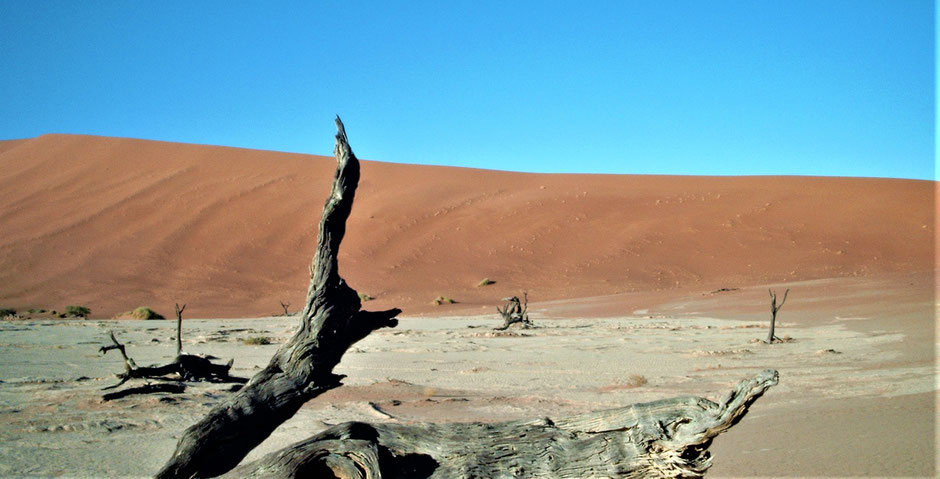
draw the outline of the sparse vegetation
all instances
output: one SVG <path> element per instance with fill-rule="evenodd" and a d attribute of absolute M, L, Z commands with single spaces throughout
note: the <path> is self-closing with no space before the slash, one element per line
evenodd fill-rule
<path fill-rule="evenodd" d="M 154 311 L 150 308 L 145 306 L 141 306 L 133 310 L 122 313 L 117 317 L 128 317 L 136 319 L 147 320 L 161 320 L 166 318 L 164 316 Z"/>
<path fill-rule="evenodd" d="M 375 298 L 365 293 L 359 292 L 357 292 L 360 301 L 365 302 L 370 301 L 374 299 Z"/>
<path fill-rule="evenodd" d="M 438 297 L 434 299 L 432 303 L 433 305 L 452 304 L 456 303 L 456 301 L 448 297 L 444 296 L 438 296 Z"/>
<path fill-rule="evenodd" d="M 624 386 L 629 388 L 633 388 L 640 387 L 645 385 L 649 382 L 646 377 L 641 375 L 634 374 L 629 376 L 625 382 Z"/>
<path fill-rule="evenodd" d="M 267 345 L 272 344 L 271 338 L 266 336 L 251 336 L 253 337 L 242 338 L 240 341 L 247 345 Z"/>
<path fill-rule="evenodd" d="M 68 305 L 65 309 L 65 316 L 72 317 L 81 317 L 86 318 L 90 315 L 91 311 L 90 309 L 84 306 L 78 305 Z"/>
<path fill-rule="evenodd" d="M 484 287 L 490 285 L 497 283 L 496 282 L 487 278 L 483 278 L 477 285 L 477 287 Z"/>
<path fill-rule="evenodd" d="M 618 382 L 600 388 L 601 391 L 610 392 L 627 389 L 631 389 L 641 387 L 648 384 L 648 380 L 644 375 L 632 374 L 626 378 L 626 380 L 622 382 L 618 381 Z"/>
<path fill-rule="evenodd" d="M 48 312 L 44 309 L 37 309 L 31 308 L 26 311 L 30 314 L 40 314 Z"/>
<path fill-rule="evenodd" d="M 15 315 L 17 311 L 15 309 L 9 308 L 0 308 L 0 317 L 3 317 Z"/>

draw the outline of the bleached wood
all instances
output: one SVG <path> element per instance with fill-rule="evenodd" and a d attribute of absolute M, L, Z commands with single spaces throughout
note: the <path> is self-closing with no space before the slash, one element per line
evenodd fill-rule
<path fill-rule="evenodd" d="M 420 424 L 371 424 L 356 422 L 341 424 L 252 463 L 237 468 L 228 476 L 248 478 L 325 477 L 362 478 L 423 478 L 458 479 L 481 478 L 646 478 L 653 477 L 686 478 L 702 477 L 711 465 L 710 446 L 712 439 L 738 422 L 746 413 L 750 405 L 779 380 L 776 371 L 768 370 L 738 384 L 719 404 L 700 397 L 681 397 L 568 417 L 498 423 Z"/>

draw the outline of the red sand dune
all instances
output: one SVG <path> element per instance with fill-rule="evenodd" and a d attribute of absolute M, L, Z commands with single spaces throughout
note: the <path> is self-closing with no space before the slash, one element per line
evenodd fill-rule
<path fill-rule="evenodd" d="M 353 287 L 376 298 L 367 309 L 401 306 L 407 314 L 471 307 L 492 311 L 501 297 L 527 290 L 534 301 L 667 289 L 694 291 L 810 279 L 934 270 L 935 182 L 886 179 L 793 177 L 712 177 L 526 174 L 455 168 L 363 162 L 361 183 L 340 258 L 341 273 Z M 336 164 L 328 157 L 126 139 L 65 135 L 46 135 L 0 143 L 0 305 L 20 309 L 84 304 L 93 310 L 93 317 L 106 317 L 143 305 L 171 314 L 174 302 L 188 303 L 187 317 L 241 317 L 280 313 L 279 301 L 290 301 L 292 311 L 302 306 L 321 208 Z M 434 307 L 430 302 L 440 294 L 456 299 L 459 305 Z M 497 284 L 476 287 L 485 276 Z"/>

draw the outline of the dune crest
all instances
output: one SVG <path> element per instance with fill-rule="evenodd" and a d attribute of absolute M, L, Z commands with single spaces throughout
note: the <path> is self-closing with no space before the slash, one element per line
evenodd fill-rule
<path fill-rule="evenodd" d="M 670 289 L 701 290 L 847 276 L 865 276 L 935 269 L 935 182 L 891 179 L 794 177 L 711 177 L 529 174 L 364 161 L 359 190 L 340 257 L 343 276 L 359 291 L 374 297 L 367 310 L 399 306 L 408 314 L 483 306 L 494 312 L 500 298 L 526 290 L 537 301 Z M 330 157 L 127 139 L 72 135 L 47 135 L 0 144 L 0 305 L 21 309 L 82 304 L 91 307 L 94 317 L 108 317 L 144 304 L 170 311 L 174 302 L 189 303 L 192 317 L 241 317 L 280 314 L 279 300 L 301 306 L 308 281 L 307 263 L 315 244 L 316 227 L 335 167 Z M 442 294 L 458 304 L 434 306 L 431 301 Z M 496 284 L 477 286 L 486 277 Z"/>

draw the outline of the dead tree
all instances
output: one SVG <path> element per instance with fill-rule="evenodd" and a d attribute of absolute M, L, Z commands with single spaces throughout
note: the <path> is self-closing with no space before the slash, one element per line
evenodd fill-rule
<path fill-rule="evenodd" d="M 156 475 L 161 478 L 211 477 L 229 472 L 236 477 L 296 477 L 387 478 L 406 477 L 435 478 L 505 477 L 642 477 L 653 475 L 676 477 L 699 477 L 711 465 L 708 450 L 712 438 L 740 420 L 751 403 L 777 382 L 777 372 L 767 371 L 740 384 L 720 404 L 694 397 L 672 399 L 572 417 L 492 424 L 381 424 L 347 423 L 329 429 L 253 463 L 231 470 L 257 445 L 309 399 L 340 385 L 341 377 L 331 372 L 348 348 L 378 328 L 396 326 L 398 309 L 379 312 L 362 311 L 358 295 L 338 274 L 337 256 L 359 177 L 359 164 L 349 147 L 343 126 L 337 117 L 336 149 L 337 171 L 320 222 L 318 242 L 311 269 L 311 281 L 300 324 L 293 338 L 276 352 L 268 365 L 237 393 L 222 400 L 208 415 L 183 433 L 169 462 Z"/>
<path fill-rule="evenodd" d="M 108 333 L 113 344 L 100 347 L 98 351 L 104 354 L 111 350 L 118 350 L 124 359 L 125 372 L 115 375 L 121 380 L 114 385 L 103 388 L 103 390 L 115 389 L 132 379 L 137 379 L 171 381 L 197 381 L 243 383 L 248 379 L 229 375 L 233 363 L 233 359 L 224 364 L 216 364 L 211 361 L 214 357 L 182 353 L 181 331 L 182 327 L 182 314 L 185 309 L 186 305 L 181 306 L 175 303 L 177 321 L 176 344 L 176 356 L 173 362 L 165 365 L 139 366 L 127 355 L 125 346 L 118 341 L 112 330 Z M 143 386 L 129 388 L 118 392 L 106 394 L 102 398 L 109 400 L 134 394 L 161 392 L 183 392 L 184 385 L 169 386 L 156 384 L 148 384 Z"/>
<path fill-rule="evenodd" d="M 494 329 L 500 331 L 508 329 L 512 324 L 519 323 L 523 328 L 527 328 L 532 325 L 527 314 L 527 292 L 524 292 L 524 300 L 520 303 L 519 297 L 515 296 L 503 299 L 507 302 L 503 309 L 496 308 L 505 321 L 503 325 Z"/>
<path fill-rule="evenodd" d="M 290 302 L 284 303 L 283 301 L 279 301 L 280 304 L 284 312 L 284 316 L 290 316 L 288 309 L 289 305 L 290 307 Z"/>
<path fill-rule="evenodd" d="M 127 355 L 125 346 L 116 339 L 113 330 L 108 333 L 113 344 L 100 347 L 98 351 L 104 354 L 111 350 L 118 350 L 124 359 L 125 372 L 115 375 L 121 380 L 114 385 L 103 388 L 103 390 L 115 389 L 132 379 L 139 379 L 173 381 L 200 381 L 245 383 L 246 379 L 228 375 L 234 360 L 230 360 L 225 364 L 216 364 L 211 362 L 210 358 L 191 354 L 179 353 L 171 363 L 165 365 L 137 366 L 133 359 Z"/>
<path fill-rule="evenodd" d="M 337 118 L 336 148 L 337 168 L 332 187 L 320 220 L 317 248 L 310 268 L 311 280 L 299 327 L 294 336 L 276 352 L 267 366 L 257 374 L 237 393 L 226 398 L 202 419 L 184 432 L 170 460 L 156 476 L 164 478 L 210 477 L 225 473 L 234 467 L 255 447 L 271 434 L 277 426 L 294 415 L 305 402 L 340 385 L 341 376 L 333 374 L 333 370 L 349 347 L 378 328 L 396 326 L 399 309 L 376 312 L 362 311 L 359 295 L 339 276 L 337 257 L 353 202 L 360 174 L 359 162 L 351 150 L 341 121 Z"/>
<path fill-rule="evenodd" d="M 768 344 L 772 344 L 775 340 L 780 341 L 780 339 L 775 336 L 775 324 L 777 313 L 782 307 L 786 300 L 789 290 L 787 289 L 782 300 L 779 305 L 776 302 L 777 299 L 775 291 L 768 290 L 771 298 L 771 308 L 772 316 L 770 325 L 770 329 L 767 341 Z"/>
<path fill-rule="evenodd" d="M 181 334 L 182 320 L 182 314 L 185 309 L 186 305 L 185 303 L 181 308 L 178 303 L 175 303 L 175 307 L 177 320 L 177 333 L 176 337 L 177 353 L 178 357 L 182 352 Z"/>

